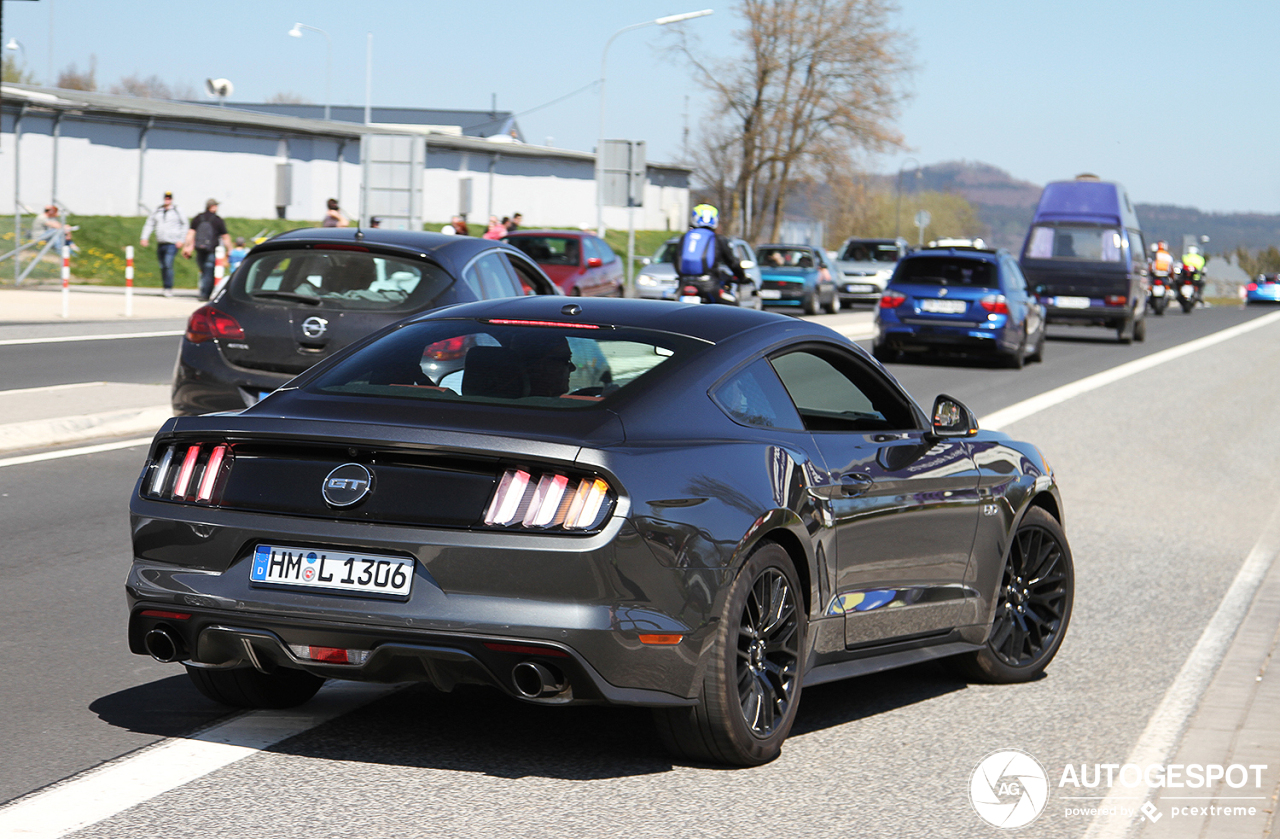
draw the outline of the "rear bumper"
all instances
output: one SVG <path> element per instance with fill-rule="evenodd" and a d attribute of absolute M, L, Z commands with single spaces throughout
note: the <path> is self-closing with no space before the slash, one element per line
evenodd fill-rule
<path fill-rule="evenodd" d="M 1069 308 L 1053 306 L 1046 306 L 1046 322 L 1057 324 L 1112 327 L 1117 329 L 1135 316 L 1128 306 L 1108 306 L 1095 300 L 1088 308 Z"/>
<path fill-rule="evenodd" d="M 966 352 L 985 353 L 1013 352 L 1017 346 L 1017 340 L 1008 328 L 995 329 L 964 326 L 881 324 L 876 345 L 896 351 L 917 351 L 943 348 Z"/>
<path fill-rule="evenodd" d="M 241 410 L 254 404 L 266 393 L 273 391 L 291 379 L 293 375 L 254 370 L 234 366 L 227 362 L 213 341 L 194 344 L 183 339 L 176 364 L 171 400 L 176 415 L 185 416 L 197 415 L 219 411 Z"/>

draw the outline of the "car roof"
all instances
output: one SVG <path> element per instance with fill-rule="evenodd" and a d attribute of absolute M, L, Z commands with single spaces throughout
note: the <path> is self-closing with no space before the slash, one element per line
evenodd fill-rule
<path fill-rule="evenodd" d="M 658 330 L 680 334 L 716 343 L 758 327 L 808 324 L 786 315 L 721 305 L 696 305 L 648 299 L 592 297 L 572 298 L 549 296 L 528 296 L 474 302 L 432 311 L 412 319 L 416 322 L 443 318 L 512 319 L 568 324 L 593 324 Z M 576 308 L 577 314 L 567 314 Z"/>
<path fill-rule="evenodd" d="M 589 237 L 600 238 L 587 231 L 573 230 L 543 229 L 528 229 L 522 228 L 516 231 L 513 231 L 507 234 L 507 238 L 530 236 L 553 236 L 565 238 L 584 238 Z"/>
<path fill-rule="evenodd" d="M 981 249 L 969 247 L 948 247 L 926 248 L 913 251 L 905 256 L 902 261 L 912 260 L 922 257 L 928 257 L 949 256 L 991 262 L 995 262 L 1002 250 L 990 249 Z"/>
<path fill-rule="evenodd" d="M 251 253 L 283 248 L 323 244 L 348 244 L 390 249 L 432 259 L 455 274 L 479 253 L 496 247 L 519 254 L 518 249 L 506 243 L 477 237 L 392 229 L 347 227 L 343 228 L 303 228 L 284 232 L 255 247 Z"/>

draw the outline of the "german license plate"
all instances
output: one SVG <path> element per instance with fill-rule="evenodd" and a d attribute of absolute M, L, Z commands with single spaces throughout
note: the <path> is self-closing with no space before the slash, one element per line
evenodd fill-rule
<path fill-rule="evenodd" d="M 924 299 L 920 301 L 921 311 L 935 313 L 959 314 L 965 312 L 968 306 L 966 302 L 962 300 L 936 299 Z"/>
<path fill-rule="evenodd" d="M 762 288 L 759 292 L 759 297 L 763 299 L 781 299 L 781 291 L 777 289 L 772 289 Z"/>
<path fill-rule="evenodd" d="M 1084 297 L 1059 296 L 1055 298 L 1054 305 L 1060 308 L 1082 309 L 1089 308 L 1091 304 L 1090 298 Z"/>
<path fill-rule="evenodd" d="M 865 284 L 848 283 L 844 285 L 844 291 L 847 293 L 868 293 L 875 290 L 875 286 Z"/>
<path fill-rule="evenodd" d="M 251 582 L 281 584 L 386 596 L 405 597 L 409 596 L 414 570 L 414 560 L 402 557 L 353 553 L 337 550 L 325 550 L 273 545 L 257 545 L 250 568 Z"/>
<path fill-rule="evenodd" d="M 697 295 L 680 295 L 679 302 L 696 304 L 701 303 L 701 297 Z"/>
<path fill-rule="evenodd" d="M 1182 286 L 1181 292 L 1183 297 L 1189 297 L 1193 296 L 1195 290 L 1193 285 L 1187 284 Z"/>
<path fill-rule="evenodd" d="M 1165 294 L 1165 287 L 1162 285 L 1152 286 L 1151 292 L 1153 296 L 1158 297 L 1163 297 Z"/>

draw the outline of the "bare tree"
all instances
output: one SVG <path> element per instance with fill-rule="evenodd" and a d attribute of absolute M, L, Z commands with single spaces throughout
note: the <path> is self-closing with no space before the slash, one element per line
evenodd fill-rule
<path fill-rule="evenodd" d="M 96 55 L 90 55 L 88 71 L 80 72 L 74 62 L 59 73 L 56 84 L 57 88 L 73 90 L 92 91 L 97 91 L 96 74 Z"/>
<path fill-rule="evenodd" d="M 2 61 L 2 70 L 0 70 L 0 81 L 22 84 L 36 84 L 34 75 L 26 69 L 25 65 L 19 66 L 15 56 L 5 55 Z"/>
<path fill-rule="evenodd" d="M 145 78 L 135 75 L 121 77 L 119 82 L 111 87 L 109 93 L 141 98 L 179 100 L 192 100 L 198 96 L 190 84 L 169 85 L 156 74 Z"/>
<path fill-rule="evenodd" d="M 686 45 L 684 52 L 699 69 L 714 95 L 713 116 L 702 128 L 701 149 L 695 159 L 698 176 L 719 194 L 732 228 L 751 239 L 776 238 L 797 182 L 815 180 L 851 163 L 854 152 L 878 151 L 901 145 L 902 139 L 892 124 L 903 95 L 900 89 L 911 69 L 904 55 L 909 46 L 907 37 L 890 26 L 890 16 L 897 10 L 890 0 L 741 0 L 738 10 L 747 25 L 735 34 L 746 54 L 712 68 L 705 67 Z"/>
<path fill-rule="evenodd" d="M 279 92 L 274 94 L 266 100 L 268 104 L 312 104 L 311 100 L 299 94 L 291 92 Z"/>

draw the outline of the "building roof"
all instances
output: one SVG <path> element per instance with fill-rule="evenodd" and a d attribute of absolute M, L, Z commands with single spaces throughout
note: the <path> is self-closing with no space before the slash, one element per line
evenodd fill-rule
<path fill-rule="evenodd" d="M 427 118 L 481 114 L 487 117 L 489 112 L 447 111 L 420 109 L 375 108 L 370 116 L 402 118 L 407 121 L 397 124 L 362 125 L 363 109 L 352 106 L 331 106 L 331 117 L 337 117 L 340 109 L 359 110 L 360 123 L 334 118 L 327 120 L 254 111 L 238 107 L 136 97 L 96 92 L 5 83 L 0 88 L 6 110 L 21 108 L 36 112 L 69 112 L 104 120 L 153 118 L 158 121 L 223 127 L 229 129 L 256 129 L 265 133 L 321 136 L 356 139 L 372 130 L 379 134 L 427 135 L 430 148 L 515 157 L 553 158 L 595 163 L 595 153 L 525 144 L 505 133 L 498 133 L 491 139 L 445 129 L 454 123 L 433 124 L 409 121 L 408 116 Z M 650 168 L 689 173 L 689 167 L 650 162 Z M 301 106 L 318 109 L 322 115 L 323 106 Z M 498 112 L 497 116 L 511 118 L 509 114 Z"/>
<path fill-rule="evenodd" d="M 485 137 L 504 135 L 523 141 L 523 136 L 512 112 L 411 108 L 374 106 L 370 108 L 371 123 L 381 126 L 413 126 L 438 128 L 444 133 L 457 133 L 468 136 Z M 227 102 L 226 107 L 255 112 L 311 119 L 323 119 L 324 105 L 233 102 Z M 330 120 L 362 124 L 364 120 L 364 107 L 349 105 L 330 105 Z"/>

